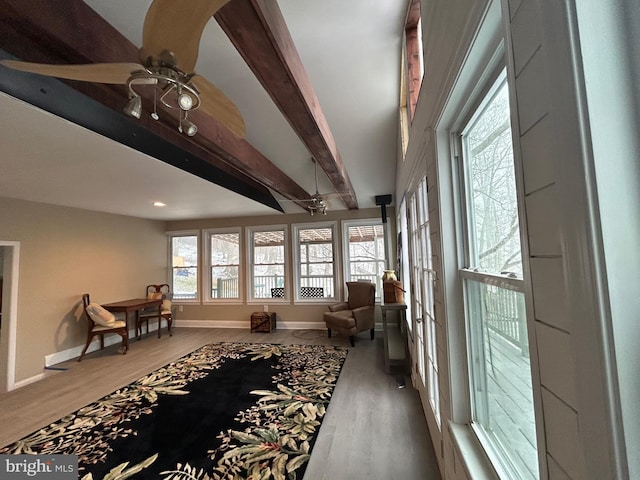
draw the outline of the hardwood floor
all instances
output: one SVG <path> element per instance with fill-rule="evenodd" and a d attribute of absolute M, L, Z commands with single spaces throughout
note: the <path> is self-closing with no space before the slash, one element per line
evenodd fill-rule
<path fill-rule="evenodd" d="M 356 337 L 356 348 L 349 348 L 349 353 L 319 433 L 304 480 L 358 480 L 362 479 L 407 480 L 436 480 L 440 478 L 418 394 L 410 385 L 403 389 L 398 388 L 395 377 L 384 373 L 381 337 L 372 342 L 366 333 Z M 82 362 L 70 361 L 56 366 L 67 370 L 49 370 L 46 379 L 5 394 L 0 394 L 0 445 L 6 445 L 60 418 L 204 344 L 222 341 L 276 343 L 330 344 L 348 346 L 348 339 L 338 336 L 328 339 L 325 331 L 277 330 L 271 333 L 252 333 L 248 330 L 175 328 L 173 337 L 164 334 L 159 340 L 153 332 L 140 341 L 132 340 L 127 355 L 120 355 L 114 346 L 86 355 Z"/>

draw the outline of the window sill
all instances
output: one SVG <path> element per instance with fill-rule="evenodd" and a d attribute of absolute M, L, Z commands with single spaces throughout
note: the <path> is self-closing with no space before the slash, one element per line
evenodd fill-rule
<path fill-rule="evenodd" d="M 457 456 L 461 461 L 461 466 L 465 471 L 467 478 L 472 479 L 479 478 L 491 480 L 501 480 L 474 433 L 470 425 L 466 424 L 457 424 L 449 422 L 448 427 L 452 437 Z"/>

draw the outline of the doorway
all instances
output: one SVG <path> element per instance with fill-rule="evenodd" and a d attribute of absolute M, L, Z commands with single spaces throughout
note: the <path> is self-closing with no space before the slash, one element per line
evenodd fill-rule
<path fill-rule="evenodd" d="M 16 347 L 17 313 L 18 285 L 20 242 L 0 241 L 0 392 L 6 392 L 12 390 L 15 385 Z"/>

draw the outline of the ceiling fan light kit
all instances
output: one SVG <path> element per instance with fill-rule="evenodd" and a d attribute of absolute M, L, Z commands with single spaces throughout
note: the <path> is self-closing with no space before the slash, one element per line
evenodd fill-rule
<path fill-rule="evenodd" d="M 243 118 L 235 105 L 224 93 L 204 78 L 193 72 L 203 29 L 216 12 L 231 0 L 191 0 L 187 2 L 178 2 L 174 0 L 153 0 L 145 18 L 143 29 L 143 45 L 139 52 L 140 63 L 104 63 L 73 65 L 43 64 L 13 60 L 0 60 L 0 64 L 16 70 L 71 80 L 127 85 L 129 99 L 122 111 L 127 115 L 140 120 L 142 113 L 141 95 L 133 88 L 142 85 L 153 85 L 154 110 L 150 115 L 155 121 L 160 118 L 156 109 L 158 98 L 164 107 L 179 110 L 178 131 L 190 136 L 196 135 L 197 127 L 187 119 L 188 112 L 201 108 L 204 113 L 215 118 L 238 138 L 244 138 L 246 129 Z M 184 15 L 185 4 L 189 10 L 188 15 Z"/>
<path fill-rule="evenodd" d="M 201 103 L 200 94 L 196 87 L 189 83 L 193 75 L 188 75 L 171 65 L 163 64 L 159 66 L 149 64 L 145 69 L 132 72 L 126 83 L 129 93 L 129 100 L 122 111 L 126 114 L 140 120 L 142 110 L 141 97 L 134 89 L 134 85 L 153 85 L 154 91 L 154 111 L 150 114 L 155 121 L 159 119 L 156 109 L 156 99 L 160 90 L 159 101 L 167 108 L 179 110 L 179 118 L 178 131 L 189 136 L 194 136 L 197 132 L 197 126 L 187 119 L 188 112 L 199 108 Z M 162 56 L 172 58 L 173 54 L 169 52 Z M 148 59 L 148 63 L 153 63 L 153 59 Z"/>
<path fill-rule="evenodd" d="M 308 207 L 308 210 L 311 216 L 315 216 L 313 215 L 318 214 L 326 215 L 327 213 L 327 206 L 323 199 L 319 198 L 314 198 L 313 204 Z"/>

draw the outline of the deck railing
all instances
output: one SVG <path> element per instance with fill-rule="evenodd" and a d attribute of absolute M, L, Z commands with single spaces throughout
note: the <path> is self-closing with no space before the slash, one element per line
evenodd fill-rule
<path fill-rule="evenodd" d="M 279 292 L 284 292 L 284 277 L 277 275 L 272 275 L 268 276 L 258 276 L 254 277 L 255 298 L 277 298 L 281 296 Z M 316 291 L 321 288 L 323 293 L 320 298 L 334 298 L 334 282 L 333 277 L 323 277 L 316 276 L 312 277 L 303 277 L 300 279 L 301 285 L 302 296 L 316 297 L 316 293 L 307 295 L 303 292 Z M 220 278 L 213 281 L 211 292 L 211 298 L 238 298 L 239 294 L 239 279 L 237 277 L 224 279 Z M 370 281 L 376 284 L 377 278 L 375 275 L 351 275 L 351 281 L 357 281 L 361 280 Z M 184 299 L 196 297 L 193 295 L 184 295 L 186 296 L 174 297 Z M 376 295 L 381 295 L 378 291 Z"/>
<path fill-rule="evenodd" d="M 488 328 L 495 333 L 515 346 L 524 354 L 528 352 L 528 341 L 525 320 L 525 315 L 524 296 L 516 291 L 489 285 L 485 285 L 485 288 L 481 289 L 482 295 L 482 300 L 485 310 L 485 318 Z"/>
<path fill-rule="evenodd" d="M 224 279 L 220 278 L 216 279 L 212 286 L 211 298 L 239 298 L 239 280 L 236 276 L 235 278 L 230 278 Z"/>

